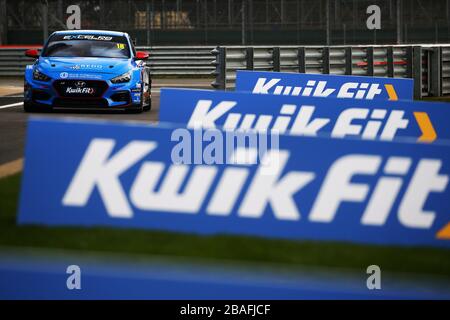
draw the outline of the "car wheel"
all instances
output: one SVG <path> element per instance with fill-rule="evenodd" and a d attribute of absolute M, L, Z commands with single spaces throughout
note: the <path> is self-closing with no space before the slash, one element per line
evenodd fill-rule
<path fill-rule="evenodd" d="M 148 101 L 148 104 L 145 106 L 144 106 L 143 110 L 146 111 L 150 111 L 151 109 L 151 97 Z"/>
<path fill-rule="evenodd" d="M 142 106 L 144 111 L 150 111 L 151 109 L 151 83 L 150 74 L 149 70 L 146 69 L 144 72 L 144 77 L 142 82 L 141 101 Z"/>
<path fill-rule="evenodd" d="M 36 108 L 34 107 L 33 106 L 30 102 L 23 102 L 23 108 L 24 112 L 29 112 L 27 113 L 31 112 L 36 111 Z"/>
<path fill-rule="evenodd" d="M 37 105 L 33 104 L 33 103 L 28 101 L 24 101 L 23 104 L 23 108 L 24 112 L 30 113 L 31 112 L 48 112 L 52 111 L 52 108 L 50 107 L 44 107 Z"/>

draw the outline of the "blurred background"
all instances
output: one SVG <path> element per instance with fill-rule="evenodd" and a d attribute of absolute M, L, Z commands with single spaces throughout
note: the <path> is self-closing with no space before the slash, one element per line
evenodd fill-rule
<path fill-rule="evenodd" d="M 69 15 L 65 11 L 68 6 L 75 4 L 81 7 L 82 29 L 103 29 L 124 31 L 130 33 L 137 41 L 137 45 L 210 45 L 307 44 L 335 45 L 348 44 L 440 43 L 449 41 L 450 19 L 450 0 L 270 0 L 90 0 L 84 1 L 62 0 L 35 1 L 23 0 L 0 0 L 0 44 L 41 44 L 52 31 L 66 29 L 66 20 Z M 381 29 L 370 30 L 365 26 L 369 14 L 365 12 L 370 5 L 378 5 L 381 10 Z"/>

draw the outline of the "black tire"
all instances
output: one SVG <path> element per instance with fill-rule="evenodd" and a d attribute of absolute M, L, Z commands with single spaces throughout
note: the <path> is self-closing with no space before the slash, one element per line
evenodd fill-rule
<path fill-rule="evenodd" d="M 151 84 L 152 84 L 150 75 L 150 71 L 147 67 L 144 70 L 144 76 L 142 88 L 141 97 L 141 102 L 143 109 L 143 111 L 150 111 L 151 109 Z M 147 94 L 148 92 L 150 97 L 146 98 Z"/>
<path fill-rule="evenodd" d="M 150 111 L 151 109 L 151 97 L 148 101 L 148 104 L 147 105 L 143 107 L 143 111 Z"/>
<path fill-rule="evenodd" d="M 33 112 L 50 112 L 52 111 L 52 107 L 48 106 L 42 106 L 34 104 L 31 102 L 25 102 L 24 100 L 23 107 L 24 112 L 30 113 Z"/>
<path fill-rule="evenodd" d="M 31 112 L 35 112 L 36 110 L 36 108 L 29 102 L 24 102 L 23 104 L 23 108 L 24 112 L 30 113 Z"/>

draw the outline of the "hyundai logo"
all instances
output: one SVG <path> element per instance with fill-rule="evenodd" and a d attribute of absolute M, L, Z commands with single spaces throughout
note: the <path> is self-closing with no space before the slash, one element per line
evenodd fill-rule
<path fill-rule="evenodd" d="M 75 86 L 79 88 L 82 88 L 86 86 L 86 82 L 82 81 L 77 81 L 76 83 L 75 81 Z"/>

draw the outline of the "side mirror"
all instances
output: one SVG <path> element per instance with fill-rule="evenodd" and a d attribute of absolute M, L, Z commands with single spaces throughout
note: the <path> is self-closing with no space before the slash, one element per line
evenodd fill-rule
<path fill-rule="evenodd" d="M 33 58 L 37 58 L 39 57 L 39 53 L 38 50 L 34 49 L 29 49 L 25 51 L 25 56 Z"/>
<path fill-rule="evenodd" d="M 136 60 L 145 60 L 149 58 L 149 54 L 148 52 L 138 51 L 137 53 L 136 51 L 136 56 L 133 58 Z"/>

